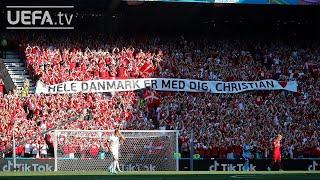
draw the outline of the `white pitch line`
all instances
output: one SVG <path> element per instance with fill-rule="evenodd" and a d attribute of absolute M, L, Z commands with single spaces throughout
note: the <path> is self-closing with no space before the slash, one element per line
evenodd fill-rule
<path fill-rule="evenodd" d="M 229 177 L 232 177 L 230 178 L 241 179 L 259 179 L 259 177 L 255 175 L 234 175 Z"/>

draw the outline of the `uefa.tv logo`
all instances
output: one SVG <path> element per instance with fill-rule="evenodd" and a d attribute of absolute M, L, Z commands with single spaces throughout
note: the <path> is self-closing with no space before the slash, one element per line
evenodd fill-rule
<path fill-rule="evenodd" d="M 74 9 L 74 6 L 6 6 L 7 10 L 7 19 L 8 25 L 5 29 L 75 29 L 72 25 L 72 21 L 74 16 L 70 13 L 70 9 Z"/>

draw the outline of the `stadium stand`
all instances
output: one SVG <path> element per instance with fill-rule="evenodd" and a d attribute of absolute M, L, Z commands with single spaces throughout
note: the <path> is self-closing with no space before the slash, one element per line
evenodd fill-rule
<path fill-rule="evenodd" d="M 284 157 L 292 158 L 299 157 L 320 157 L 320 113 L 320 83 L 319 79 L 320 45 L 315 43 L 306 47 L 300 42 L 289 43 L 282 41 L 269 42 L 254 40 L 250 41 L 191 39 L 180 37 L 174 38 L 148 37 L 146 41 L 131 40 L 100 35 L 86 40 L 78 39 L 55 38 L 54 42 L 46 43 L 47 36 L 38 36 L 36 40 L 22 39 L 21 49 L 24 54 L 27 67 L 35 80 L 40 80 L 47 84 L 54 84 L 72 80 L 83 80 L 120 78 L 167 77 L 225 81 L 273 79 L 286 81 L 297 80 L 299 85 L 297 93 L 282 91 L 255 91 L 237 94 L 222 94 L 174 92 L 157 92 L 147 89 L 131 92 L 100 93 L 52 95 L 34 94 L 23 96 L 18 91 L 0 95 L 0 128 L 1 138 L 0 151 L 10 153 L 12 146 L 12 128 L 15 127 L 18 140 L 17 155 L 25 157 L 39 157 L 39 148 L 46 143 L 48 147 L 48 155 L 52 157 L 52 141 L 49 129 L 59 127 L 59 129 L 112 129 L 115 123 L 121 124 L 123 129 L 180 129 L 179 145 L 182 156 L 188 158 L 191 143 L 195 153 L 204 158 L 223 158 L 234 159 L 241 158 L 242 144 L 248 140 L 253 147 L 252 154 L 255 159 L 267 158 L 271 156 L 271 143 L 274 136 L 280 132 L 284 135 L 282 153 Z M 84 151 L 95 154 L 96 145 L 79 141 L 68 143 L 64 153 Z M 190 142 L 190 131 L 194 131 L 193 143 Z"/>

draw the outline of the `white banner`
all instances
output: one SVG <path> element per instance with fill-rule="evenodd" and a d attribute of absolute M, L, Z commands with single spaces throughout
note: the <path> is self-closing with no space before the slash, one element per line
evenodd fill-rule
<path fill-rule="evenodd" d="M 175 91 L 198 92 L 223 93 L 238 93 L 246 91 L 255 90 L 285 90 L 290 91 L 297 92 L 297 82 L 295 81 L 282 82 L 274 80 L 248 81 L 235 81 L 231 82 L 215 81 L 206 81 L 187 79 L 161 78 L 141 78 L 141 79 L 101 80 L 79 81 L 70 81 L 58 84 L 52 85 L 46 85 L 39 81 L 37 83 L 36 90 L 36 94 L 44 93 L 45 94 L 51 94 L 74 93 L 80 92 L 84 93 L 95 92 L 106 92 L 127 91 L 131 91 L 146 88 L 151 88 L 155 90 L 162 91 Z"/>

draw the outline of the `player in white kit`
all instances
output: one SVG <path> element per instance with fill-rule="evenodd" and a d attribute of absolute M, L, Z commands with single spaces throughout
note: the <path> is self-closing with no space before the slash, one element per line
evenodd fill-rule
<path fill-rule="evenodd" d="M 107 143 L 108 148 L 111 152 L 113 157 L 113 161 L 110 165 L 108 169 L 110 173 L 117 173 L 117 169 L 120 173 L 121 171 L 119 165 L 119 161 L 118 163 L 119 157 L 119 152 L 120 142 L 123 143 L 123 142 L 125 139 L 125 138 L 117 128 L 112 135 L 108 137 L 108 142 L 110 143 Z"/>

